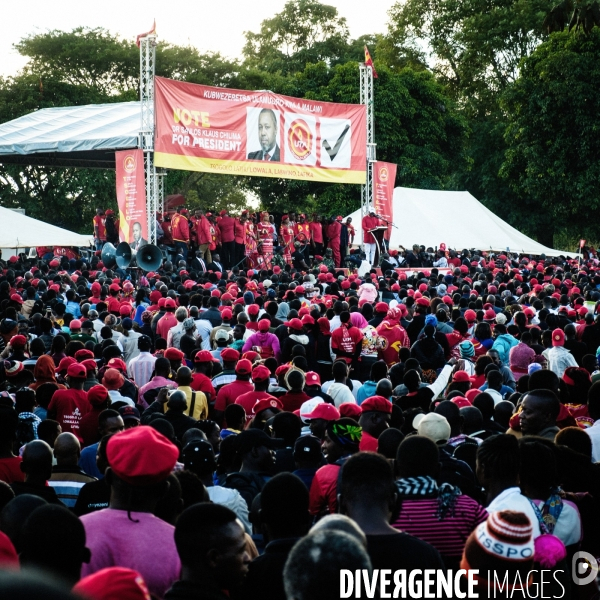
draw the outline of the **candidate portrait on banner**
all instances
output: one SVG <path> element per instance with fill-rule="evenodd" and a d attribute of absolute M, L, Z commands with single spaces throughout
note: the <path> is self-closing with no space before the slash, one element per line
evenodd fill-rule
<path fill-rule="evenodd" d="M 280 155 L 279 132 L 279 112 L 268 108 L 256 108 L 252 107 L 247 109 L 247 158 L 250 160 L 263 160 L 277 162 L 281 160 Z"/>
<path fill-rule="evenodd" d="M 142 237 L 142 233 L 143 229 L 142 225 L 139 221 L 135 221 L 132 227 L 133 242 L 129 244 L 131 248 L 135 254 L 144 245 L 148 244 L 148 241 Z"/>

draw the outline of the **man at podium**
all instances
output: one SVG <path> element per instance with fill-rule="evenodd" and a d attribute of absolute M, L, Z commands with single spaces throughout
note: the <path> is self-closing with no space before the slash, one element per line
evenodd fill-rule
<path fill-rule="evenodd" d="M 371 208 L 368 215 L 362 219 L 363 240 L 365 251 L 366 259 L 372 266 L 374 262 L 376 254 L 376 241 L 371 231 L 380 226 L 380 222 L 372 208 Z"/>

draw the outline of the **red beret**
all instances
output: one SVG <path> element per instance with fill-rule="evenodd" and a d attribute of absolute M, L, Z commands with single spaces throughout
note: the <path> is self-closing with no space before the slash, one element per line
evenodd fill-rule
<path fill-rule="evenodd" d="M 280 400 L 274 397 L 268 397 L 257 401 L 252 410 L 253 414 L 255 415 L 264 410 L 270 409 L 274 409 L 283 410 L 283 405 Z"/>
<path fill-rule="evenodd" d="M 225 348 L 225 349 L 221 351 L 221 357 L 223 361 L 230 362 L 236 361 L 239 359 L 240 355 L 238 351 L 232 348 Z"/>
<path fill-rule="evenodd" d="M 132 312 L 132 306 L 129 304 L 122 304 L 119 309 L 119 314 L 122 316 L 130 316 Z"/>
<path fill-rule="evenodd" d="M 108 567 L 94 573 L 80 580 L 72 590 L 83 596 L 92 600 L 111 600 L 115 598 L 122 600 L 150 600 L 151 596 L 142 576 L 136 571 L 127 568 L 119 567 Z"/>
<path fill-rule="evenodd" d="M 91 359 L 85 359 L 80 362 L 80 364 L 86 368 L 86 372 L 92 371 L 96 369 L 97 369 L 97 364 L 95 360 Z"/>
<path fill-rule="evenodd" d="M 477 316 L 476 315 L 475 311 L 471 309 L 469 309 L 465 311 L 464 316 L 465 319 L 468 323 L 476 321 Z"/>
<path fill-rule="evenodd" d="M 362 412 L 367 412 L 372 411 L 381 412 L 389 414 L 393 413 L 392 412 L 392 405 L 390 401 L 383 397 L 378 395 L 376 395 L 368 398 L 362 402 L 361 407 Z"/>
<path fill-rule="evenodd" d="M 140 426 L 115 434 L 109 441 L 107 447 L 107 457 L 111 468 L 117 477 L 130 485 L 145 486 L 155 484 L 165 480 L 175 467 L 179 454 L 178 448 L 165 437 L 149 426 Z"/>
<path fill-rule="evenodd" d="M 184 357 L 184 353 L 179 350 L 180 349 L 174 348 L 169 348 L 164 352 L 164 357 L 168 359 L 169 360 L 175 360 L 173 361 L 182 360 Z"/>
<path fill-rule="evenodd" d="M 388 303 L 382 302 L 378 302 L 375 306 L 375 312 L 378 312 L 387 314 L 389 307 Z"/>
<path fill-rule="evenodd" d="M 416 300 L 416 304 L 420 306 L 428 307 L 430 304 L 429 299 L 425 297 L 421 297 Z"/>
<path fill-rule="evenodd" d="M 94 354 L 91 350 L 85 349 L 79 349 L 75 354 L 75 358 L 78 362 L 82 362 L 87 359 L 94 359 Z"/>
<path fill-rule="evenodd" d="M 248 314 L 249 315 L 256 315 L 259 313 L 260 309 L 260 307 L 259 306 L 255 304 L 252 304 L 247 307 L 246 311 Z"/>
<path fill-rule="evenodd" d="M 88 390 L 88 400 L 92 405 L 97 406 L 101 405 L 108 397 L 108 392 L 107 388 L 103 385 L 95 385 Z"/>
<path fill-rule="evenodd" d="M 354 403 L 350 402 L 344 402 L 339 407 L 339 412 L 341 417 L 351 418 L 357 421 L 362 413 L 362 407 Z"/>

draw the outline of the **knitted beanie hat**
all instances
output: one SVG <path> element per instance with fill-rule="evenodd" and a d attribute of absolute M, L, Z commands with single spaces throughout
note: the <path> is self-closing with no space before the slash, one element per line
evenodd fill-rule
<path fill-rule="evenodd" d="M 459 344 L 460 354 L 461 358 L 469 358 L 475 356 L 475 348 L 471 341 L 465 340 Z"/>
<path fill-rule="evenodd" d="M 523 586 L 528 586 L 528 573 L 533 566 L 534 556 L 534 544 L 532 536 L 532 525 L 527 515 L 521 512 L 506 510 L 491 513 L 486 521 L 480 524 L 470 535 L 465 546 L 461 563 L 461 569 L 479 569 L 478 581 L 485 581 L 491 585 L 495 582 L 502 582 L 507 573 L 509 588 L 519 581 L 518 572 Z"/>

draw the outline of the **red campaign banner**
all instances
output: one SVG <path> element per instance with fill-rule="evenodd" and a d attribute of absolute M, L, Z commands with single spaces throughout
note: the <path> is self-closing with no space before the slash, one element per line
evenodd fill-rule
<path fill-rule="evenodd" d="M 116 189 L 119 212 L 119 240 L 128 242 L 133 250 L 137 250 L 139 246 L 147 243 L 148 237 L 145 181 L 144 160 L 142 149 L 115 152 L 116 162 Z"/>
<path fill-rule="evenodd" d="M 330 103 L 288 97 L 265 91 L 247 91 L 219 88 L 187 83 L 155 77 L 155 165 L 160 167 L 195 171 L 337 183 L 361 184 L 366 182 L 366 109 L 364 105 Z"/>
<path fill-rule="evenodd" d="M 374 175 L 373 182 L 374 188 L 373 192 L 374 198 L 374 209 L 377 214 L 389 221 L 386 232 L 384 234 L 385 239 L 389 241 L 391 234 L 392 223 L 394 219 L 393 206 L 393 197 L 397 165 L 378 161 L 374 163 Z"/>

